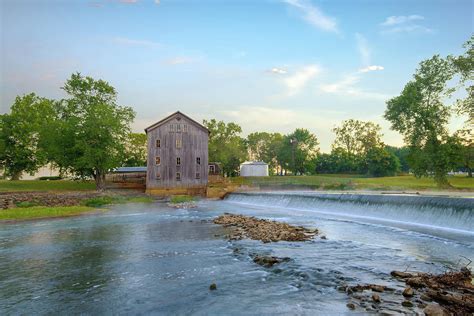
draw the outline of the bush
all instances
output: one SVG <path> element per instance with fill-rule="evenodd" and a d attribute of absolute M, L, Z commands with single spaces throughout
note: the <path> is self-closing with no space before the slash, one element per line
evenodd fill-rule
<path fill-rule="evenodd" d="M 25 208 L 34 207 L 40 205 L 37 202 L 33 201 L 21 201 L 23 202 L 19 202 L 15 203 L 16 206 L 20 208 Z"/>
<path fill-rule="evenodd" d="M 170 203 L 174 204 L 190 202 L 194 201 L 194 197 L 186 195 L 175 195 L 170 198 Z"/>
<path fill-rule="evenodd" d="M 84 201 L 83 203 L 85 206 L 92 207 L 100 207 L 105 205 L 110 204 L 114 202 L 114 200 L 112 197 L 106 196 L 102 196 L 104 197 L 98 197 L 90 198 Z"/>

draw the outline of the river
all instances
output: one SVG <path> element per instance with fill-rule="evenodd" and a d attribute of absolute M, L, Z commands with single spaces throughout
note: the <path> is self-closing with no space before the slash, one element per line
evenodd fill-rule
<path fill-rule="evenodd" d="M 354 314 L 346 307 L 348 296 L 336 290 L 340 284 L 375 283 L 402 289 L 404 285 L 390 277 L 390 270 L 411 270 L 438 273 L 465 265 L 468 258 L 474 261 L 474 199 L 396 196 L 344 195 L 319 194 L 302 192 L 276 192 L 272 193 L 232 194 L 222 201 L 201 200 L 194 209 L 174 209 L 161 202 L 149 204 L 127 204 L 112 206 L 108 212 L 71 218 L 0 224 L 0 314 L 212 314 L 216 315 L 249 314 L 348 314 Z M 302 243 L 294 242 L 263 243 L 251 240 L 227 241 L 224 237 L 227 231 L 209 221 L 225 212 L 256 216 L 319 229 L 327 238 Z M 290 261 L 268 268 L 257 265 L 251 259 L 251 254 L 267 254 L 280 257 L 291 257 Z M 411 313 L 419 310 L 396 306 L 391 311 Z M 208 290 L 211 283 L 217 283 L 217 291 Z"/>

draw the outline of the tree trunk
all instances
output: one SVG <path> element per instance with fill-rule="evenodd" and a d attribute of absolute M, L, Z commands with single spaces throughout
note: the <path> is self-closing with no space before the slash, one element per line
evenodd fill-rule
<path fill-rule="evenodd" d="M 104 191 L 105 189 L 105 172 L 104 172 L 101 170 L 97 170 L 94 175 L 94 177 L 96 185 L 96 190 L 100 192 Z"/>
<path fill-rule="evenodd" d="M 20 171 L 15 171 L 17 172 L 13 172 L 11 176 L 11 179 L 9 180 L 20 180 L 20 179 L 22 172 Z"/>
<path fill-rule="evenodd" d="M 469 168 L 467 168 L 468 172 L 468 177 L 471 178 L 473 177 L 472 172 L 472 168 L 467 167 Z"/>

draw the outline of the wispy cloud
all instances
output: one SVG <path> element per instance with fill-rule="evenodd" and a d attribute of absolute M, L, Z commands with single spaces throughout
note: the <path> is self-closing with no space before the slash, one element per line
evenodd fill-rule
<path fill-rule="evenodd" d="M 232 121 L 240 122 L 242 119 L 242 113 L 245 113 L 245 124 L 249 126 L 258 126 L 260 127 L 265 126 L 272 125 L 271 122 L 279 122 L 280 125 L 286 124 L 290 125 L 298 123 L 297 114 L 293 110 L 287 109 L 282 109 L 266 107 L 242 106 L 235 110 L 227 111 L 220 112 L 226 117 Z M 271 120 L 267 119 L 271 116 Z"/>
<path fill-rule="evenodd" d="M 113 39 L 113 41 L 114 43 L 122 45 L 139 46 L 158 47 L 161 45 L 159 43 L 147 40 L 141 40 L 133 39 L 122 37 L 117 37 Z"/>
<path fill-rule="evenodd" d="M 364 73 L 372 71 L 377 71 L 384 70 L 384 68 L 383 66 L 375 65 L 372 65 L 359 69 L 359 72 Z"/>
<path fill-rule="evenodd" d="M 279 75 L 282 75 L 287 74 L 287 70 L 282 68 L 274 67 L 270 69 L 269 68 L 268 72 Z"/>
<path fill-rule="evenodd" d="M 159 0 L 154 0 L 155 4 L 159 5 L 161 1 Z"/>
<path fill-rule="evenodd" d="M 369 47 L 367 39 L 361 34 L 356 32 L 355 37 L 356 35 L 357 47 L 358 51 L 361 58 L 361 61 L 364 66 L 366 66 L 370 65 L 371 55 L 371 51 Z"/>
<path fill-rule="evenodd" d="M 319 8 L 315 6 L 308 0 L 284 0 L 282 1 L 299 10 L 303 15 L 303 19 L 313 26 L 324 31 L 336 32 L 337 33 L 339 32 L 336 20 L 332 17 L 325 15 Z"/>
<path fill-rule="evenodd" d="M 134 4 L 138 2 L 138 0 L 120 0 L 121 3 L 128 4 Z"/>
<path fill-rule="evenodd" d="M 357 83 L 360 79 L 358 76 L 352 75 L 348 75 L 343 77 L 340 81 L 330 84 L 324 84 L 320 85 L 320 90 L 327 93 L 335 93 L 346 92 L 352 89 L 353 89 L 353 85 Z"/>
<path fill-rule="evenodd" d="M 385 21 L 380 25 L 385 26 L 391 26 L 396 25 L 403 24 L 414 21 L 419 20 L 424 20 L 424 17 L 419 15 L 411 15 L 407 16 L 393 16 L 387 17 Z"/>
<path fill-rule="evenodd" d="M 321 72 L 321 68 L 317 65 L 308 65 L 303 67 L 292 75 L 284 79 L 284 82 L 287 88 L 287 96 L 292 96 L 298 94 L 305 86 L 309 81 Z"/>
<path fill-rule="evenodd" d="M 426 20 L 423 16 L 419 15 L 411 15 L 407 16 L 391 16 L 387 17 L 385 21 L 380 24 L 383 28 L 382 33 L 408 33 L 415 32 L 430 33 L 434 31 L 429 28 L 418 23 L 420 21 Z"/>
<path fill-rule="evenodd" d="M 334 83 L 328 84 L 323 84 L 318 87 L 321 92 L 332 94 L 347 95 L 353 97 L 368 99 L 386 100 L 392 96 L 383 93 L 367 91 L 362 90 L 356 86 L 361 79 L 361 75 L 356 73 L 343 76 L 342 79 Z M 366 72 L 374 70 L 380 70 L 384 68 L 380 66 L 370 66 L 371 70 L 363 71 L 358 72 Z"/>
<path fill-rule="evenodd" d="M 178 56 L 173 58 L 172 58 L 165 61 L 166 64 L 171 65 L 175 65 L 186 64 L 196 62 L 196 59 L 191 57 L 183 56 Z"/>

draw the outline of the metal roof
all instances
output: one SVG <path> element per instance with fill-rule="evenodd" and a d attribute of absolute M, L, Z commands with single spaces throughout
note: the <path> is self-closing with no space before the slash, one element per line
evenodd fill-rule
<path fill-rule="evenodd" d="M 126 173 L 141 172 L 145 172 L 147 171 L 147 167 L 119 167 L 112 172 L 117 173 Z"/>
<path fill-rule="evenodd" d="M 268 165 L 268 164 L 262 161 L 247 161 L 241 164 L 242 165 Z"/>
<path fill-rule="evenodd" d="M 157 122 L 146 128 L 145 129 L 145 133 L 148 133 L 148 131 L 157 127 L 165 123 L 176 116 L 176 115 L 180 115 L 184 117 L 193 123 L 200 128 L 203 129 L 209 133 L 211 132 L 205 127 L 205 126 L 194 120 L 188 116 L 179 111 L 177 111 L 172 114 Z"/>

